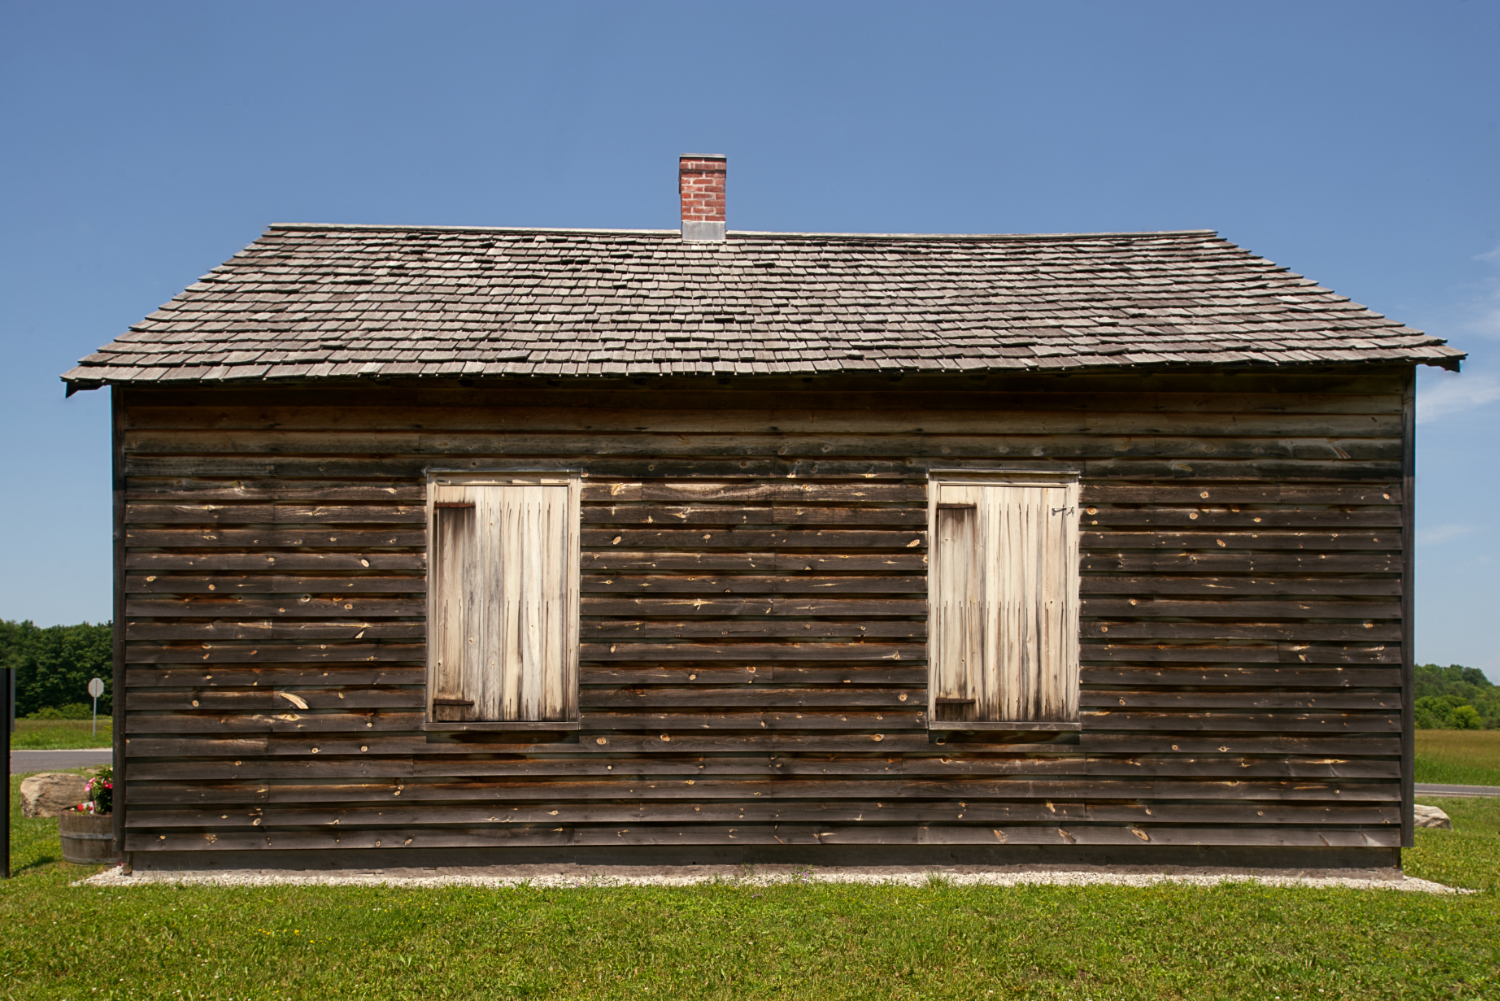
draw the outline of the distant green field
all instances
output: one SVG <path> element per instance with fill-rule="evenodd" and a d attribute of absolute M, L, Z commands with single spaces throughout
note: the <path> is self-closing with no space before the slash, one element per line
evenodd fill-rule
<path fill-rule="evenodd" d="M 1416 782 L 1422 783 L 1500 786 L 1500 730 L 1456 730 L 1427 729 L 1416 731 L 1417 754 L 1415 764 Z"/>
<path fill-rule="evenodd" d="M 90 720 L 36 720 L 20 719 L 16 721 L 16 730 L 11 736 L 11 748 L 20 750 L 65 749 L 107 747 L 112 745 L 112 726 L 109 717 L 100 717 L 97 732 L 92 732 Z"/>

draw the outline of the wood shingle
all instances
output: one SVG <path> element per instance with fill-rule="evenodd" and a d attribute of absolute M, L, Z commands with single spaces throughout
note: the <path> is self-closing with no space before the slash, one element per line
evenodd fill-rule
<path fill-rule="evenodd" d="M 948 236 L 731 233 L 723 243 L 684 242 L 677 232 L 445 228 L 280 224 L 63 376 L 73 390 L 119 384 L 383 377 L 745 375 L 1009 371 L 1136 367 L 1426 363 L 1455 368 L 1464 355 L 1439 339 L 1396 323 L 1207 231 L 1033 236 Z"/>

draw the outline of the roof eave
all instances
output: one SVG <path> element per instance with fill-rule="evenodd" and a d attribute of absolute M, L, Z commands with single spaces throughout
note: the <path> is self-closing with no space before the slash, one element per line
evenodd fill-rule
<path fill-rule="evenodd" d="M 1232 362 L 1168 361 L 1164 362 L 1072 365 L 1051 363 L 997 366 L 971 366 L 960 369 L 882 368 L 841 371 L 815 370 L 789 370 L 773 373 L 734 373 L 733 378 L 872 376 L 974 376 L 1031 374 L 1044 375 L 1133 372 L 1146 373 L 1164 371 L 1278 371 L 1325 368 L 1359 368 L 1426 365 L 1458 373 L 1468 354 L 1440 345 L 1432 346 L 1436 356 L 1350 360 L 1319 359 L 1283 361 L 1248 360 Z M 66 395 L 112 386 L 170 385 L 175 383 L 202 386 L 282 385 L 309 382 L 317 383 L 404 380 L 438 380 L 500 378 L 558 378 L 549 374 L 522 373 L 476 376 L 370 372 L 335 376 L 296 376 L 276 377 L 246 376 L 205 379 L 162 380 L 158 378 L 98 378 L 78 373 L 77 368 L 59 377 L 66 387 Z M 567 375 L 565 379 L 618 378 L 620 373 Z M 645 377 L 650 378 L 675 378 L 669 373 Z"/>

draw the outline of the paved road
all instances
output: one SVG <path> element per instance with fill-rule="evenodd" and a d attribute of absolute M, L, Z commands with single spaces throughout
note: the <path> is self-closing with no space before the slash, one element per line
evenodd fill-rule
<path fill-rule="evenodd" d="M 1481 797 L 1500 797 L 1500 786 L 1456 785 L 1432 784 L 1415 784 L 1415 790 L 1418 795 L 1433 796 Z"/>
<path fill-rule="evenodd" d="M 108 747 L 99 748 L 64 750 L 12 750 L 10 769 L 12 774 L 75 768 L 112 763 L 112 749 Z"/>

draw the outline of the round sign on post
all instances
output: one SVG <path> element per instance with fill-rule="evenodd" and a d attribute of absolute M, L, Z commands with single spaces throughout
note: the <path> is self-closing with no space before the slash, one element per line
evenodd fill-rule
<path fill-rule="evenodd" d="M 104 688 L 104 683 L 101 678 L 95 677 L 89 681 L 87 688 L 89 694 L 93 700 L 93 721 L 91 729 L 91 733 L 97 733 L 97 700 L 103 694 Z"/>

